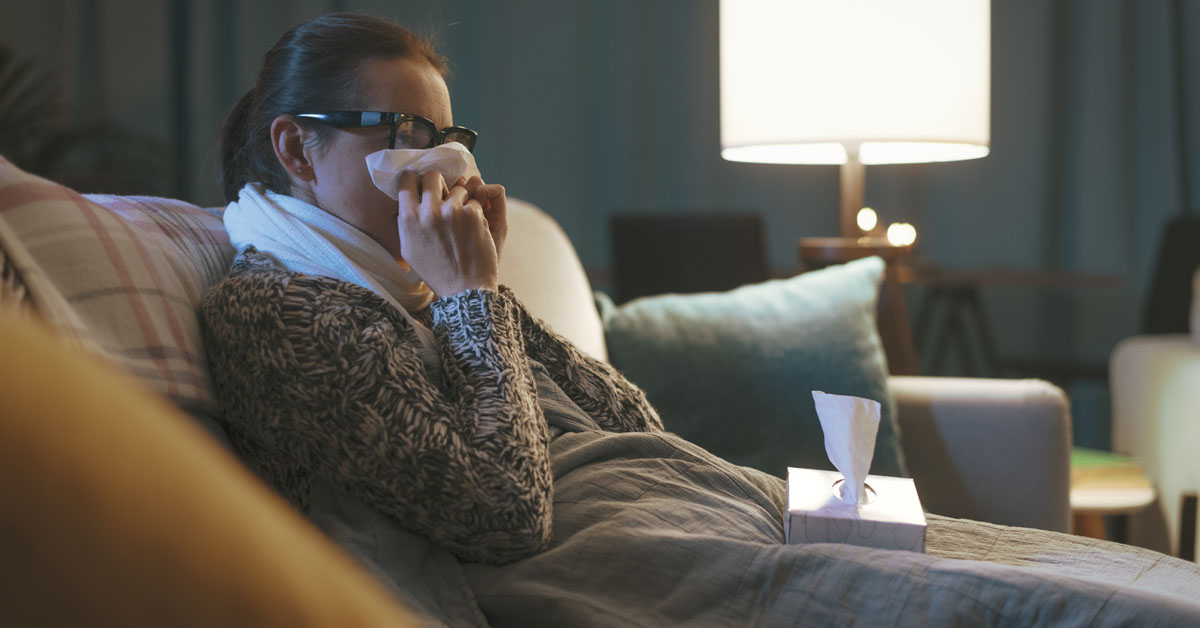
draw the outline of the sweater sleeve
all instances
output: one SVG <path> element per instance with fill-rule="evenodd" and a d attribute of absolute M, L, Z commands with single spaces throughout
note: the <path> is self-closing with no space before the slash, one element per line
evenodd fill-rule
<path fill-rule="evenodd" d="M 411 325 L 375 295 L 340 282 L 302 275 L 287 275 L 275 313 L 259 321 L 232 321 L 258 333 L 246 334 L 240 342 L 250 344 L 241 359 L 230 360 L 248 381 L 242 388 L 249 395 L 259 390 L 262 401 L 238 418 L 240 430 L 258 446 L 298 468 L 307 469 L 395 519 L 401 526 L 428 537 L 465 560 L 504 563 L 543 550 L 551 537 L 551 481 L 547 433 L 512 303 L 491 291 L 469 291 L 432 304 L 435 333 L 449 377 L 443 389 L 433 385 L 424 372 Z M 224 312 L 255 311 L 253 303 L 227 303 Z"/>
<path fill-rule="evenodd" d="M 596 359 L 579 350 L 573 343 L 551 330 L 541 321 L 531 315 L 508 286 L 501 286 L 501 295 L 513 302 L 525 340 L 528 355 L 546 366 L 550 376 L 569 398 L 594 419 L 604 430 L 614 432 L 659 432 L 665 429 L 657 412 L 649 402 L 643 390 L 626 378 L 610 364 Z"/>

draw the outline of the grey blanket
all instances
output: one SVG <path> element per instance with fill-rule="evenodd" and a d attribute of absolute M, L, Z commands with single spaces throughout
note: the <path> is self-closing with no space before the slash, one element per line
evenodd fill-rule
<path fill-rule="evenodd" d="M 783 545 L 784 481 L 728 463 L 671 434 L 610 434 L 582 431 L 562 434 L 551 444 L 555 479 L 554 542 L 545 553 L 505 566 L 463 565 L 463 570 L 489 623 L 494 626 L 647 626 L 944 625 L 1200 625 L 1200 570 L 1198 566 L 1144 550 L 1066 535 L 930 516 L 925 554 L 828 544 L 795 546 Z"/>
<path fill-rule="evenodd" d="M 309 516 L 432 626 L 591 626 L 1006 625 L 1200 625 L 1200 566 L 1141 549 L 1055 533 L 929 516 L 926 554 L 829 544 L 784 546 L 782 521 L 787 489 L 784 480 L 727 462 L 670 433 L 604 433 L 545 377 L 539 375 L 539 397 L 553 436 L 550 449 L 554 479 L 554 539 L 548 551 L 506 566 L 462 565 L 447 552 L 400 528 L 386 516 L 326 484 L 315 486 Z"/>

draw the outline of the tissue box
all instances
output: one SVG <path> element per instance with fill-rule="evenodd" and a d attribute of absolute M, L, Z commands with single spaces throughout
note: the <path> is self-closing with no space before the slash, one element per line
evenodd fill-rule
<path fill-rule="evenodd" d="M 846 543 L 884 549 L 900 549 L 918 552 L 924 552 L 926 520 L 912 479 L 872 475 L 868 476 L 866 482 L 874 491 L 874 498 L 870 503 L 861 505 L 844 504 L 837 496 L 837 489 L 834 485 L 843 479 L 840 472 L 806 469 L 788 468 L 788 507 L 785 519 L 785 536 L 787 544 L 824 543 Z"/>

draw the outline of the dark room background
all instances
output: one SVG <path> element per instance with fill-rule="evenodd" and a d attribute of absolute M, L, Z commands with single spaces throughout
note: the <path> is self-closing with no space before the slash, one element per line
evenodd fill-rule
<path fill-rule="evenodd" d="M 212 161 L 213 139 L 226 109 L 252 84 L 263 53 L 287 28 L 322 12 L 346 9 L 367 11 L 435 36 L 454 66 L 450 83 L 456 121 L 481 132 L 477 156 L 485 179 L 505 184 L 510 195 L 538 204 L 562 224 L 601 289 L 610 265 L 608 217 L 619 212 L 753 211 L 764 216 L 770 266 L 778 276 L 795 272 L 797 237 L 837 235 L 837 167 L 727 163 L 719 157 L 717 0 L 424 0 L 418 1 L 4 0 L 0 14 L 0 40 L 43 72 L 39 80 L 61 98 L 70 125 L 134 153 L 136 169 L 125 184 L 139 189 L 107 189 L 103 178 L 82 191 L 165 194 L 209 206 L 220 204 Z M 988 286 L 982 296 L 1005 356 L 1102 365 L 1119 339 L 1137 333 L 1161 229 L 1172 216 L 1199 205 L 1200 142 L 1200 47 L 1190 36 L 1200 31 L 1200 2 L 1193 0 L 992 0 L 992 153 L 984 159 L 964 162 L 868 168 L 866 200 L 887 221 L 909 221 L 919 229 L 918 256 L 949 269 L 1063 270 L 1121 276 L 1116 287 Z M 1108 443 L 1107 392 L 1102 377 L 1069 381 L 1078 443 L 1102 447 Z M 910 286 L 910 304 L 921 297 L 921 286 Z"/>

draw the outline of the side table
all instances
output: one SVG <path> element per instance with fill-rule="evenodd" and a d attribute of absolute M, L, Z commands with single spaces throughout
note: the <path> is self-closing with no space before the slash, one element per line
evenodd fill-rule
<path fill-rule="evenodd" d="M 1135 513 L 1149 506 L 1156 498 L 1156 492 L 1149 480 L 1130 457 L 1097 450 L 1074 448 L 1071 453 L 1070 503 L 1075 534 L 1102 539 L 1108 539 L 1104 523 L 1104 515 L 1126 515 Z"/>
<path fill-rule="evenodd" d="M 877 323 L 890 374 L 895 375 L 919 375 L 919 364 L 903 294 L 900 285 L 898 262 L 910 257 L 913 246 L 896 246 L 881 238 L 801 238 L 798 245 L 801 270 L 814 270 L 871 256 L 880 256 L 887 263 L 887 271 L 880 291 L 877 309 Z"/>

